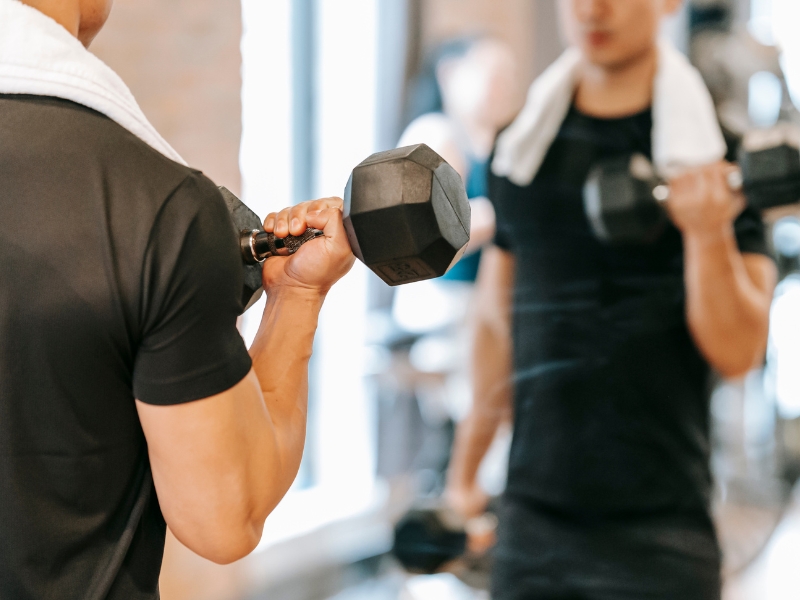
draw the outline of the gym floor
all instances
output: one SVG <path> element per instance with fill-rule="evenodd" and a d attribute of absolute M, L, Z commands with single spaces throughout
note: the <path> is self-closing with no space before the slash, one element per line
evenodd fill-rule
<path fill-rule="evenodd" d="M 763 551 L 753 563 L 727 581 L 722 600 L 797 600 L 800 587 L 800 570 L 797 565 L 800 554 L 800 487 L 794 493 L 794 500 Z M 472 592 L 453 578 L 438 576 L 404 578 L 397 574 L 390 574 L 380 580 L 364 583 L 328 599 L 335 600 L 482 600 L 489 598 L 485 593 Z"/>
<path fill-rule="evenodd" d="M 800 488 L 795 490 L 794 500 L 764 550 L 755 561 L 740 574 L 728 581 L 723 600 L 797 600 L 800 587 L 800 569 L 798 569 L 798 559 L 800 555 Z"/>
<path fill-rule="evenodd" d="M 162 597 L 166 600 L 331 600 L 489 600 L 486 594 L 469 589 L 449 574 L 426 577 L 405 575 L 391 560 L 379 558 L 367 559 L 345 568 L 332 566 L 314 556 L 323 545 L 318 538 L 340 542 L 344 531 L 334 527 L 273 554 L 269 551 L 226 567 L 218 567 L 191 554 L 172 539 L 168 541 L 165 571 L 162 575 Z M 722 600 L 797 600 L 800 587 L 800 570 L 797 566 L 800 555 L 800 487 L 798 487 L 780 523 L 757 558 L 740 572 L 728 578 Z M 740 521 L 735 524 L 742 531 L 756 527 L 754 514 L 739 510 L 727 518 Z M 277 585 L 273 583 L 300 565 L 305 565 L 304 574 Z M 375 539 L 378 547 L 382 535 L 377 527 Z M 320 565 L 309 569 L 311 563 Z"/>

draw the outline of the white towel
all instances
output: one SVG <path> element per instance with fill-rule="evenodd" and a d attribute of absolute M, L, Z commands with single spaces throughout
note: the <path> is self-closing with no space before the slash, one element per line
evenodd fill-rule
<path fill-rule="evenodd" d="M 653 89 L 653 107 L 652 155 L 655 168 L 662 177 L 669 178 L 687 168 L 711 163 L 722 159 L 726 152 L 726 145 L 718 123 L 712 99 L 699 73 L 669 41 L 663 40 L 659 44 L 658 64 Z M 531 183 L 571 106 L 582 58 L 578 49 L 569 48 L 531 86 L 525 106 L 515 120 L 498 138 L 492 169 L 495 174 L 506 177 L 519 186 L 525 186 Z"/>
<path fill-rule="evenodd" d="M 158 133 L 145 117 L 128 88 L 116 73 L 88 50 L 63 27 L 39 11 L 16 0 L 0 0 L 0 93 L 48 96 L 66 99 L 93 109 L 107 116 L 173 161 L 186 164 L 182 158 Z"/>

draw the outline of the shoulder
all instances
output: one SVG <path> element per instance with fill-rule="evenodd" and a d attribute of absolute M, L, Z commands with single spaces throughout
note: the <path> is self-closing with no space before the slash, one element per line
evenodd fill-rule
<path fill-rule="evenodd" d="M 508 175 L 499 175 L 490 168 L 488 171 L 488 182 L 489 196 L 493 203 L 515 201 L 521 199 L 530 195 L 533 182 L 526 185 L 520 185 L 511 180 Z"/>
<path fill-rule="evenodd" d="M 86 179 L 101 178 L 106 182 L 124 181 L 127 186 L 136 181 L 136 187 L 146 187 L 160 196 L 167 189 L 175 187 L 185 178 L 197 171 L 167 158 L 120 125 L 99 112 L 67 100 L 44 96 L 12 95 L 0 95 L 0 101 L 9 133 L 18 140 L 27 152 L 48 163 L 54 169 L 68 169 L 75 173 L 82 173 Z"/>
<path fill-rule="evenodd" d="M 215 184 L 199 171 L 169 159 L 105 115 L 70 101 L 40 96 L 0 96 L 0 161 L 6 160 L 24 179 L 35 182 L 35 186 L 49 194 L 57 193 L 62 209 L 85 222 L 102 223 L 104 230 L 111 233 L 118 256 L 137 263 L 156 227 L 178 240 L 199 215 L 204 222 L 227 218 L 225 204 Z"/>

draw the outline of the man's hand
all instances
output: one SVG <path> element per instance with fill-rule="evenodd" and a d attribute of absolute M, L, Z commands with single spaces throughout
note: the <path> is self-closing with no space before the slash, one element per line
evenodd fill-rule
<path fill-rule="evenodd" d="M 489 496 L 475 481 L 468 486 L 449 483 L 444 493 L 444 500 L 447 506 L 453 509 L 463 520 L 468 520 L 482 515 L 486 510 L 489 503 Z"/>
<path fill-rule="evenodd" d="M 496 516 L 486 514 L 490 498 L 475 481 L 471 486 L 449 485 L 445 491 L 444 496 L 445 504 L 461 517 L 465 522 L 468 549 L 475 554 L 484 554 L 496 544 L 496 527 L 497 523 Z"/>
<path fill-rule="evenodd" d="M 733 223 L 746 205 L 742 193 L 730 190 L 727 176 L 736 168 L 724 161 L 685 173 L 671 182 L 667 209 L 673 221 L 682 232 L 684 251 L 687 323 L 695 343 L 710 365 L 726 377 L 737 377 L 742 375 L 762 358 L 767 339 L 769 310 L 776 277 L 775 266 L 768 257 L 757 254 L 742 254 L 737 245 Z"/>
<path fill-rule="evenodd" d="M 714 164 L 689 171 L 670 181 L 670 198 L 667 204 L 667 210 L 673 222 L 683 235 L 701 239 L 718 237 L 731 231 L 733 222 L 745 207 L 743 194 L 730 190 L 727 177 L 737 167 L 725 162 L 719 162 Z"/>
<path fill-rule="evenodd" d="M 264 227 L 265 231 L 274 233 L 282 239 L 288 235 L 300 236 L 309 227 L 324 230 L 324 236 L 306 243 L 291 257 L 273 257 L 266 260 L 263 271 L 263 281 L 265 290 L 286 286 L 310 289 L 326 293 L 334 283 L 348 272 L 352 266 L 355 258 L 350 248 L 342 220 L 342 208 L 343 202 L 341 198 L 326 198 L 318 200 L 306 202 L 284 209 L 278 213 L 270 213 L 265 220 Z"/>

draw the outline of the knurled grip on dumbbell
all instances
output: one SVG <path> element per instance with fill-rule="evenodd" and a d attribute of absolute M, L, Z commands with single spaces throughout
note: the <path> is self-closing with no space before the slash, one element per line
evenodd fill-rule
<path fill-rule="evenodd" d="M 244 261 L 248 264 L 257 264 L 272 256 L 288 256 L 293 254 L 305 243 L 323 235 L 323 231 L 309 227 L 301 236 L 288 236 L 284 238 L 280 238 L 273 233 L 260 230 L 242 231 L 240 237 L 240 247 Z"/>

